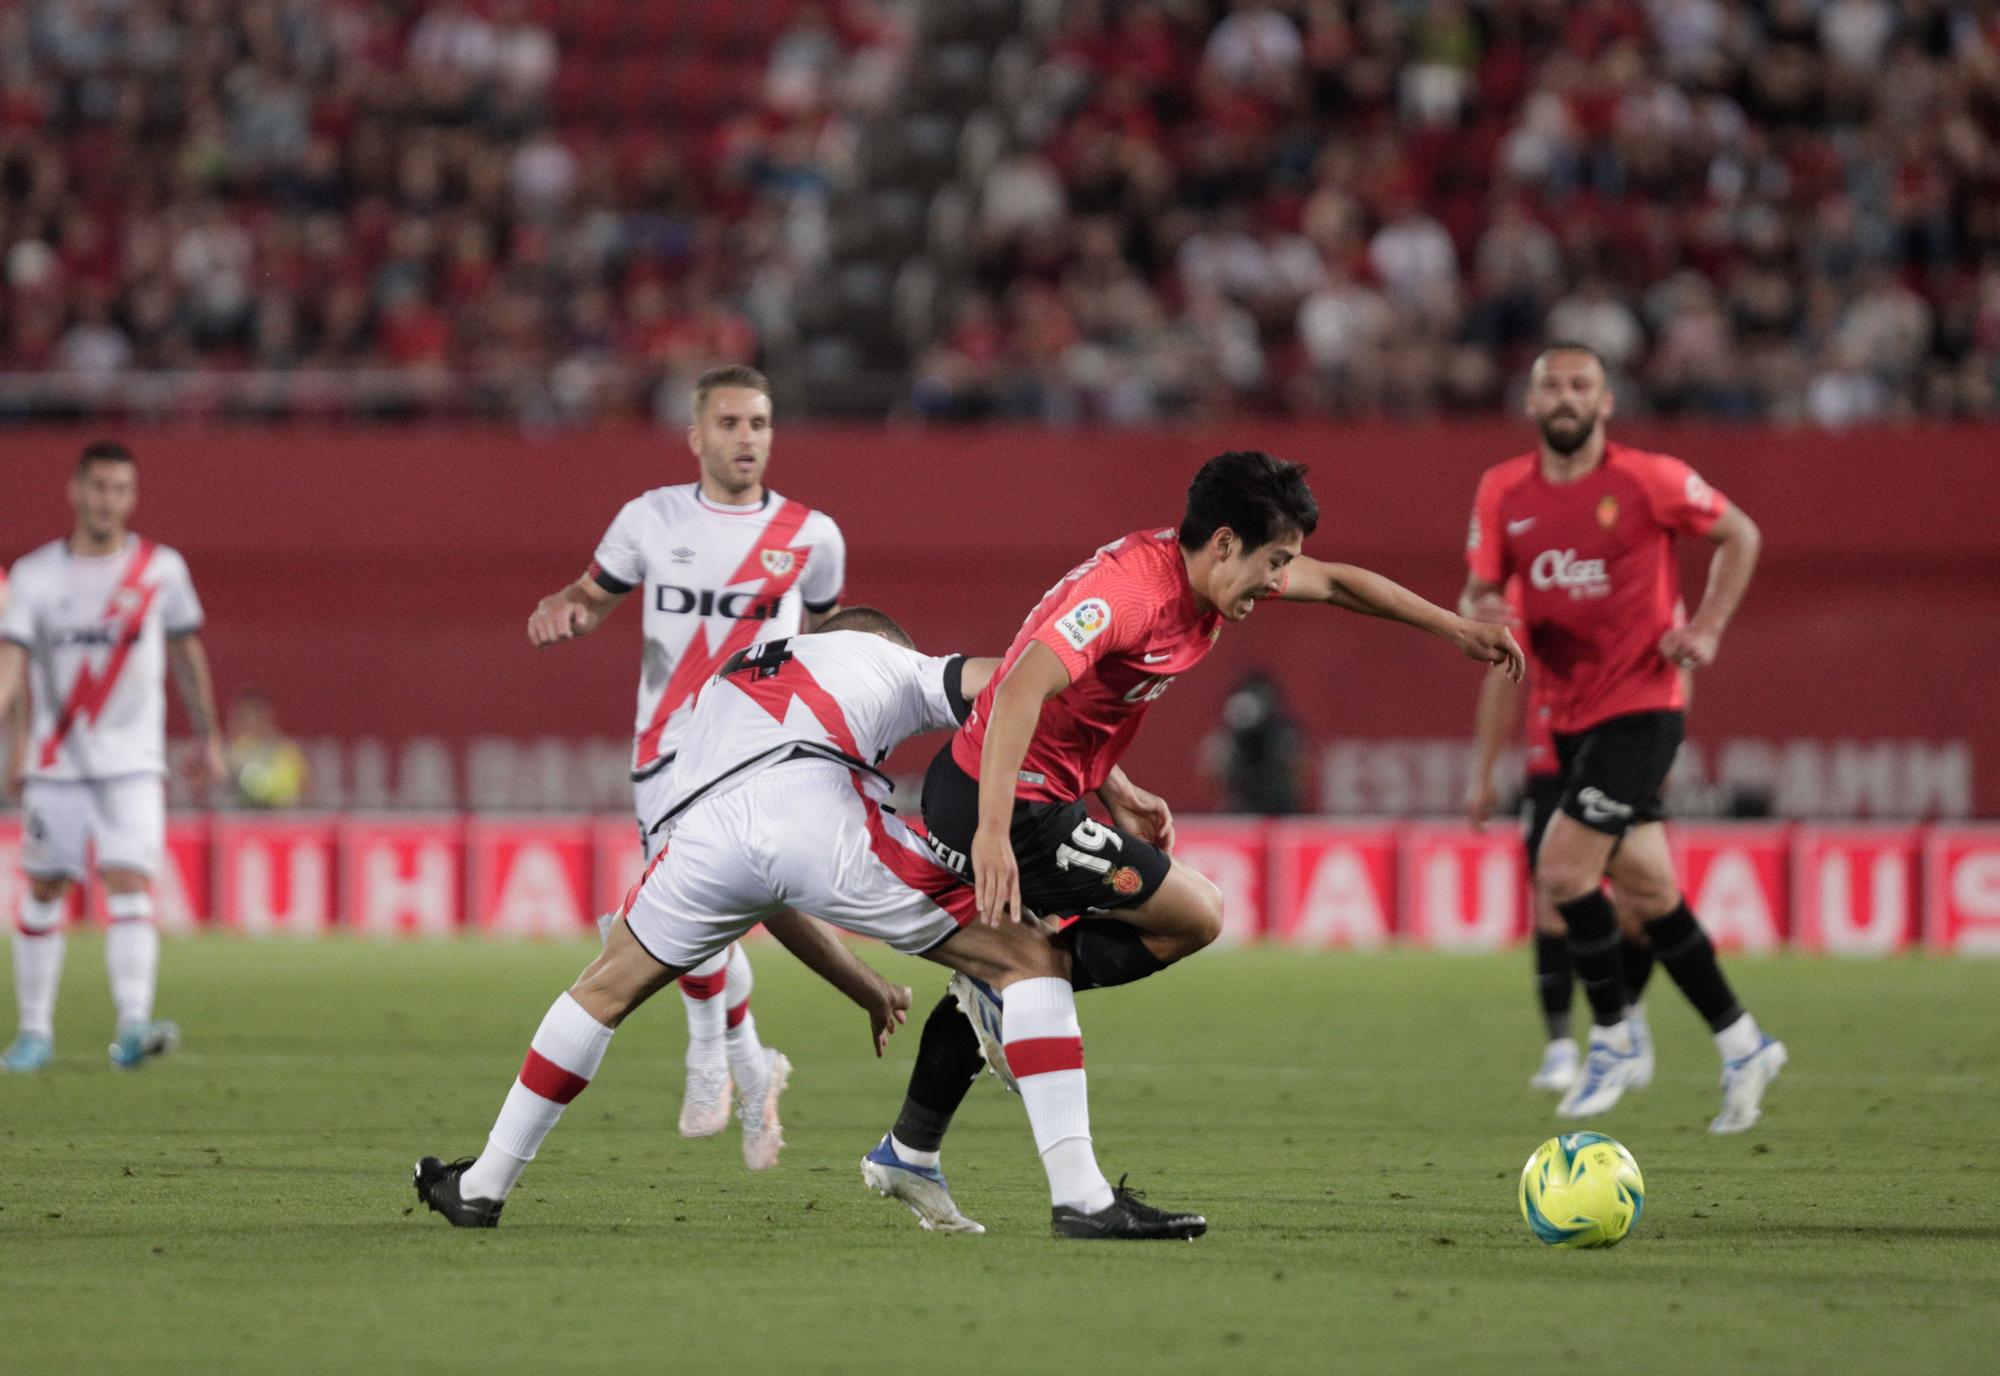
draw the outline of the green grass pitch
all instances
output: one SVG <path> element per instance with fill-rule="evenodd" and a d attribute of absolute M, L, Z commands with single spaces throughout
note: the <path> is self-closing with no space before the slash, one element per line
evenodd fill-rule
<path fill-rule="evenodd" d="M 684 1031 L 677 998 L 665 996 L 630 1020 L 490 1233 L 458 1233 L 412 1206 L 412 1160 L 476 1152 L 542 1010 L 589 956 L 585 947 L 177 941 L 164 951 L 161 1011 L 184 1025 L 184 1051 L 136 1074 L 106 1068 L 109 1015 L 97 943 L 72 940 L 52 1071 L 0 1082 L 0 1366 L 15 1373 L 444 1372 L 1242 1372 L 1988 1372 L 1999 1331 L 2000 962 L 1735 960 L 1738 989 L 1793 1051 L 1759 1128 L 1738 1139 L 1709 1138 L 1717 1062 L 1706 1035 L 1663 978 L 1650 991 L 1661 1073 L 1600 1125 L 1634 1150 L 1649 1188 L 1640 1230 L 1616 1250 L 1569 1254 L 1536 1245 L 1515 1211 L 1517 1171 L 1555 1125 L 1551 1100 L 1524 1087 L 1538 1048 L 1525 958 L 1213 952 L 1141 986 L 1082 1001 L 1099 1158 L 1166 1202 L 1205 1210 L 1213 1231 L 1196 1244 L 1059 1244 L 1046 1237 L 1047 1197 L 1020 1106 L 988 1079 L 968 1101 L 946 1159 L 960 1203 L 992 1230 L 984 1238 L 936 1237 L 859 1185 L 856 1162 L 892 1118 L 916 1036 L 906 1029 L 883 1064 L 867 1055 L 862 1017 L 766 942 L 755 947 L 761 1032 L 796 1061 L 782 1164 L 761 1177 L 742 1171 L 736 1134 L 689 1144 L 675 1137 Z M 917 986 L 920 1017 L 942 974 L 868 951 Z"/>

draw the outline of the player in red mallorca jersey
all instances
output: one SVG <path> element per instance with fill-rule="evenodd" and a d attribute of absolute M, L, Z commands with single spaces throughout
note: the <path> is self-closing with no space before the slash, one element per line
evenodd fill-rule
<path fill-rule="evenodd" d="M 1473 659 L 1522 674 L 1522 654 L 1506 627 L 1458 616 L 1367 570 L 1305 558 L 1299 550 L 1319 516 L 1302 467 L 1259 452 L 1230 452 L 1209 460 L 1194 478 L 1180 526 L 1148 527 L 1113 541 L 1067 575 L 1035 607 L 968 719 L 927 772 L 922 805 L 934 855 L 974 884 L 981 918 L 992 923 L 1084 914 L 1057 937 L 1078 990 L 1126 983 L 1148 976 L 1211 943 L 1222 929 L 1222 897 L 1214 884 L 1171 856 L 1174 823 L 1166 802 L 1131 783 L 1116 766 L 1155 700 L 1204 659 L 1227 623 L 1242 621 L 1264 599 L 1316 602 L 1405 622 L 1449 640 Z M 905 1104 L 891 1133 L 863 1165 L 868 1184 L 907 1203 L 929 1227 L 951 1226 L 956 1214 L 931 1215 L 923 1199 L 894 1188 L 894 1169 L 937 1171 L 942 1138 L 982 1059 L 1001 1069 L 989 1001 L 967 981 L 958 980 L 927 1020 Z M 1094 792 L 1109 814 L 1110 824 L 1091 818 L 1084 800 Z"/>
<path fill-rule="evenodd" d="M 1519 722 L 1523 739 L 1522 815 L 1524 848 L 1529 876 L 1534 874 L 1541 842 L 1561 801 L 1564 785 L 1550 724 L 1552 713 L 1544 691 L 1545 679 L 1530 656 L 1527 679 L 1519 686 L 1502 674 L 1486 675 L 1475 708 L 1472 761 L 1464 805 L 1468 819 L 1479 828 L 1491 818 L 1500 800 L 1494 776 L 1501 754 Z M 1567 1093 L 1580 1074 L 1582 1058 L 1570 1024 L 1575 977 L 1566 928 L 1559 913 L 1538 893 L 1533 904 L 1535 984 L 1547 1034 L 1540 1065 L 1529 1081 L 1531 1088 Z M 1622 940 L 1622 963 L 1632 1027 L 1641 1048 L 1641 1072 L 1632 1087 L 1651 1081 L 1651 1048 L 1641 998 L 1653 967 L 1652 947 L 1613 886 Z M 1506 598 L 1485 597 L 1473 611 L 1476 618 L 1519 625 L 1519 578 L 1509 580 Z"/>
<path fill-rule="evenodd" d="M 1645 927 L 1659 961 L 1711 1028 L 1723 1060 L 1723 1106 L 1710 1131 L 1740 1133 L 1758 1121 L 1764 1090 L 1786 1062 L 1785 1046 L 1764 1033 L 1734 996 L 1707 937 L 1678 888 L 1662 824 L 1662 789 L 1685 730 L 1683 671 L 1712 663 L 1724 630 L 1749 585 L 1761 542 L 1755 524 L 1680 460 L 1607 441 L 1605 427 L 1615 404 L 1600 359 L 1586 347 L 1557 343 L 1537 358 L 1530 379 L 1526 413 L 1541 431 L 1538 449 L 1488 469 L 1478 486 L 1468 543 L 1469 576 L 1460 605 L 1471 614 L 1520 577 L 1521 619 L 1543 681 L 1564 790 L 1537 857 L 1536 888 L 1562 914 L 1595 1023 L 1582 1072 L 1557 1111 L 1573 1118 L 1603 1113 L 1642 1075 L 1642 1049 L 1629 1019 L 1614 908 L 1602 882 L 1610 876 Z M 1674 541 L 1682 535 L 1708 539 L 1717 548 L 1700 607 L 1681 625 Z"/>

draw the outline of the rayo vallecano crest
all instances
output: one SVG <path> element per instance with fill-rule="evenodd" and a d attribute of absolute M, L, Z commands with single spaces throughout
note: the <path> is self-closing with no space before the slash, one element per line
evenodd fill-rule
<path fill-rule="evenodd" d="M 761 562 L 771 576 L 783 576 L 791 572 L 799 560 L 795 551 L 788 549 L 766 549 L 761 552 Z"/>

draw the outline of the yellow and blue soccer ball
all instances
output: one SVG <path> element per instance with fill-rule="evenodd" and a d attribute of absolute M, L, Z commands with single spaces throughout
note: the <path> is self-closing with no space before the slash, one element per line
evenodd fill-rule
<path fill-rule="evenodd" d="M 1550 1246 L 1579 1248 L 1612 1246 L 1624 1239 L 1638 1223 L 1644 1205 L 1644 1184 L 1637 1162 L 1623 1144 L 1598 1132 L 1580 1132 L 1557 1136 L 1542 1144 L 1528 1159 L 1520 1180 L 1519 1201 L 1522 1215 L 1537 1239 Z"/>

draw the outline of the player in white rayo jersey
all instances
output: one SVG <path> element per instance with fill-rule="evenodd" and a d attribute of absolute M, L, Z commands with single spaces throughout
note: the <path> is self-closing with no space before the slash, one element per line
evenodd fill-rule
<path fill-rule="evenodd" d="M 593 631 L 629 593 L 642 597 L 644 644 L 632 764 L 636 818 L 649 861 L 648 834 L 665 810 L 668 769 L 680 747 L 696 694 L 728 657 L 749 646 L 812 629 L 836 609 L 846 575 L 844 540 L 831 518 L 763 486 L 772 442 L 770 390 L 763 375 L 745 366 L 711 369 L 696 381 L 689 444 L 701 466 L 698 482 L 654 489 L 626 504 L 606 532 L 585 575 L 540 602 L 529 622 L 529 639 L 540 648 Z M 679 1126 L 683 1137 L 711 1136 L 727 1127 L 733 1078 L 746 1128 L 765 1110 L 748 1092 L 763 1081 L 770 1056 L 758 1040 L 749 1005 L 752 968 L 740 949 L 733 946 L 680 978 L 689 1029 L 686 1085 Z"/>
<path fill-rule="evenodd" d="M 225 769 L 207 661 L 197 634 L 204 618 L 184 561 L 176 551 L 129 532 L 126 523 L 136 502 L 136 465 L 124 446 L 103 440 L 85 447 L 68 490 L 77 518 L 71 535 L 33 551 L 14 564 L 6 609 L 0 613 L 0 719 L 24 693 L 33 707 L 22 758 L 23 869 L 29 880 L 13 938 L 20 1032 L 0 1062 L 9 1071 L 39 1070 L 51 1058 L 54 1008 L 63 956 L 62 908 L 69 886 L 86 878 L 86 852 L 93 843 L 107 898 L 106 959 L 118 1026 L 109 1059 L 128 1068 L 173 1048 L 178 1030 L 152 1018 L 159 946 L 149 885 L 164 848 L 165 673 L 170 664 L 195 733 L 203 742 L 202 766 L 212 783 Z"/>
<path fill-rule="evenodd" d="M 448 1164 L 435 1156 L 420 1159 L 413 1178 L 420 1201 L 460 1227 L 494 1227 L 511 1190 L 566 1106 L 592 1079 L 617 1025 L 679 971 L 694 967 L 759 922 L 797 922 L 799 910 L 999 986 L 1003 1040 L 1050 1183 L 1054 1233 L 1078 1238 L 1188 1238 L 1206 1230 L 1201 1217 L 1159 1210 L 1107 1182 L 1092 1149 L 1081 1038 L 1062 954 L 1031 925 L 978 925 L 973 892 L 931 855 L 922 838 L 881 806 L 890 786 L 875 766 L 907 736 L 961 722 L 999 661 L 923 657 L 894 622 L 873 609 L 854 608 L 829 621 L 825 633 L 773 641 L 734 653 L 702 694 L 685 748 L 672 768 L 657 857 L 628 898 L 601 954 L 544 1016 L 480 1156 Z M 775 1118 L 757 1126 L 753 1168 L 772 1164 L 781 1144 Z M 877 1053 L 908 1002 L 905 988 L 886 1017 L 870 1006 Z"/>

